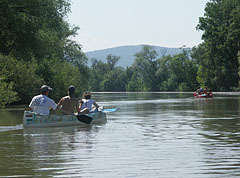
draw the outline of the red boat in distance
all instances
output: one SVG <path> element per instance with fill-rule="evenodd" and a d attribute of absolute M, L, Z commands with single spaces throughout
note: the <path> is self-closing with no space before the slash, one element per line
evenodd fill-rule
<path fill-rule="evenodd" d="M 205 93 L 201 94 L 195 92 L 193 95 L 195 98 L 212 98 L 213 96 L 212 92 L 208 92 L 206 95 Z"/>
<path fill-rule="evenodd" d="M 210 91 L 212 90 L 207 90 L 209 89 L 205 86 L 204 88 L 198 87 L 196 91 L 193 95 L 195 98 L 212 98 L 213 96 L 212 92 Z"/>

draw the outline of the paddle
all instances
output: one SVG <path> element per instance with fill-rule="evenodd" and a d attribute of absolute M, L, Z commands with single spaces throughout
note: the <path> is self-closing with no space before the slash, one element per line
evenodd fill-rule
<path fill-rule="evenodd" d="M 77 117 L 77 119 L 81 122 L 86 124 L 90 124 L 93 119 L 93 118 L 90 117 L 86 115 L 82 114 L 74 114 L 71 112 L 61 109 L 63 112 L 70 115 L 75 115 L 73 116 Z"/>
<path fill-rule="evenodd" d="M 92 121 L 94 119 L 88 116 L 83 114 L 78 114 L 80 115 L 75 115 L 79 121 L 85 123 L 86 124 L 90 124 Z"/>
<path fill-rule="evenodd" d="M 107 113 L 114 112 L 118 109 L 114 108 L 110 108 L 112 109 L 104 109 L 100 111 Z"/>

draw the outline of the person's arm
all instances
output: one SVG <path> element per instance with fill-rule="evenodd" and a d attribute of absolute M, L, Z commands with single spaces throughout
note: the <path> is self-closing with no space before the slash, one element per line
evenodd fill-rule
<path fill-rule="evenodd" d="M 99 106 L 94 100 L 93 105 L 97 108 L 99 108 Z"/>
<path fill-rule="evenodd" d="M 56 110 L 58 105 L 56 104 L 54 100 L 50 99 L 50 103 L 51 101 L 49 109 L 51 109 Z"/>
<path fill-rule="evenodd" d="M 82 98 L 79 103 L 79 111 L 80 113 L 83 103 Z"/>
<path fill-rule="evenodd" d="M 33 97 L 29 105 L 30 111 L 33 111 L 34 103 L 34 99 Z"/>
<path fill-rule="evenodd" d="M 80 111 L 80 105 L 79 100 L 76 105 L 77 112 L 79 113 Z"/>
<path fill-rule="evenodd" d="M 64 100 L 64 98 L 61 98 L 57 105 L 57 109 L 60 109 Z"/>

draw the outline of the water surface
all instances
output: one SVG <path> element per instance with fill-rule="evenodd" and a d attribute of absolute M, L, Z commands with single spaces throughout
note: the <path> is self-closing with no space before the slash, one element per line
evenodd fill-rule
<path fill-rule="evenodd" d="M 22 129 L 22 115 L 27 106 L 13 107 L 0 110 L 0 177 L 91 177 L 95 178 L 100 177 L 108 178 L 119 177 L 124 178 L 129 177 L 156 178 L 161 177 L 165 178 L 170 177 L 240 177 L 240 99 L 239 94 L 219 93 L 212 98 L 193 98 L 191 93 L 94 93 L 93 97 L 98 103 L 106 108 L 117 108 L 117 112 L 107 114 L 108 121 L 106 124 L 87 126 L 59 127 L 32 129 Z"/>

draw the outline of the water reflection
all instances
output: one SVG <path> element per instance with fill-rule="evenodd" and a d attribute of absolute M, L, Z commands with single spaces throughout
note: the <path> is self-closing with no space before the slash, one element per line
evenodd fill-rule
<path fill-rule="evenodd" d="M 34 160 L 34 168 L 37 172 L 46 174 L 46 172 L 51 175 L 56 174 L 60 171 L 68 169 L 67 167 L 63 168 L 62 165 L 70 161 L 70 162 L 74 161 L 75 157 L 74 152 L 76 150 L 83 150 L 82 154 L 84 154 L 92 149 L 93 144 L 92 140 L 94 140 L 94 136 L 91 132 L 92 127 L 63 127 L 61 128 L 52 128 L 32 129 L 28 129 L 24 130 L 24 147 L 29 149 L 28 155 L 33 162 Z M 94 130 L 94 132 L 97 132 L 97 126 Z M 82 164 L 79 162 L 79 166 Z"/>
<path fill-rule="evenodd" d="M 13 107 L 5 109 L 0 109 L 0 127 L 3 126 L 13 126 L 17 125 L 22 124 L 22 120 L 23 112 L 25 108 L 24 108 L 20 106 L 20 108 L 18 107 Z"/>

